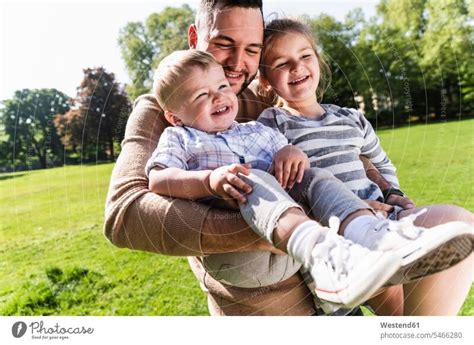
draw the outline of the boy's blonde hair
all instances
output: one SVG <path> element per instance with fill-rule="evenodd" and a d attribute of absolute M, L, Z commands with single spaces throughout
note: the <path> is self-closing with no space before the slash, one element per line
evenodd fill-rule
<path fill-rule="evenodd" d="M 211 54 L 203 51 L 195 50 L 184 50 L 174 52 L 164 58 L 159 64 L 154 75 L 153 92 L 159 104 L 164 110 L 168 110 L 169 104 L 173 99 L 174 94 L 189 75 L 189 69 L 192 67 L 198 67 L 207 70 L 212 66 L 216 65 L 220 66 Z"/>
<path fill-rule="evenodd" d="M 315 53 L 318 60 L 320 72 L 320 80 L 316 94 L 319 102 L 321 101 L 325 92 L 329 86 L 331 79 L 331 74 L 330 69 L 323 56 L 318 52 L 316 40 L 309 26 L 300 20 L 291 18 L 285 18 L 283 19 L 275 19 L 266 25 L 264 32 L 264 44 L 263 48 L 260 68 L 260 72 L 263 77 L 266 77 L 264 61 L 266 56 L 271 49 L 275 39 L 289 33 L 297 34 L 301 34 L 310 42 L 311 46 Z M 259 88 L 257 92 L 262 96 L 267 99 L 273 104 L 279 105 L 281 101 L 274 91 L 270 89 L 270 93 L 262 88 Z"/>

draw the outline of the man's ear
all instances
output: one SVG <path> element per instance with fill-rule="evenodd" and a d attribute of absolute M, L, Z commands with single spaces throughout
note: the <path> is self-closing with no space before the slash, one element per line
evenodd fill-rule
<path fill-rule="evenodd" d="M 182 120 L 178 117 L 172 112 L 168 110 L 164 110 L 164 115 L 167 121 L 174 126 L 183 126 Z"/>
<path fill-rule="evenodd" d="M 188 46 L 193 49 L 196 49 L 198 36 L 197 32 L 197 28 L 195 24 L 191 24 L 188 29 Z"/>

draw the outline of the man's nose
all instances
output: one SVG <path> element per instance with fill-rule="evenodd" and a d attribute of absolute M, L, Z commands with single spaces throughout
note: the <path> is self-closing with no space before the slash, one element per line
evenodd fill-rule
<path fill-rule="evenodd" d="M 244 67 L 245 50 L 241 47 L 236 47 L 233 51 L 229 57 L 228 62 L 229 67 L 236 71 L 241 71 Z"/>

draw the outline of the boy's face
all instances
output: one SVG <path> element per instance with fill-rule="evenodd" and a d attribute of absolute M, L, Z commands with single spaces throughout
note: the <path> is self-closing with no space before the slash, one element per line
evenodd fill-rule
<path fill-rule="evenodd" d="M 238 102 L 235 94 L 230 86 L 221 65 L 211 65 L 207 70 L 197 66 L 190 67 L 187 74 L 181 81 L 181 85 L 177 85 L 177 91 L 173 95 L 169 110 L 175 118 L 174 125 L 185 125 L 206 132 L 216 132 L 228 130 L 236 117 L 238 110 Z"/>

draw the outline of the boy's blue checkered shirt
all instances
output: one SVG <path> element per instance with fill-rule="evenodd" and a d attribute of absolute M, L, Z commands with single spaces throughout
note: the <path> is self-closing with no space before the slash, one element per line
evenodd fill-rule
<path fill-rule="evenodd" d="M 251 164 L 252 168 L 267 171 L 270 167 L 275 153 L 289 143 L 284 135 L 260 123 L 253 121 L 246 123 L 240 123 L 234 122 L 228 130 L 215 133 L 209 133 L 188 127 L 169 127 L 162 133 L 157 147 L 148 162 L 145 169 L 147 174 L 156 166 L 164 168 L 174 167 L 186 170 L 212 170 L 222 166 L 238 163 L 246 163 Z"/>

